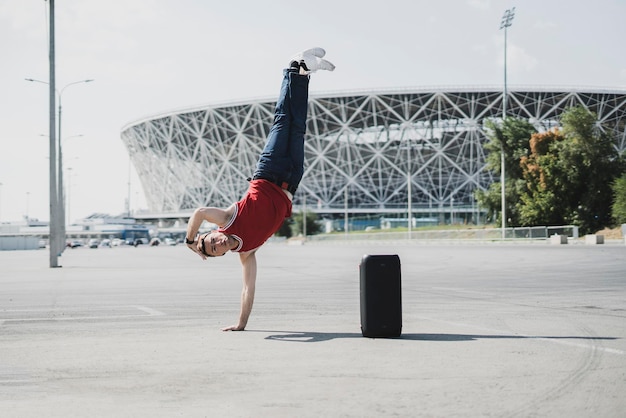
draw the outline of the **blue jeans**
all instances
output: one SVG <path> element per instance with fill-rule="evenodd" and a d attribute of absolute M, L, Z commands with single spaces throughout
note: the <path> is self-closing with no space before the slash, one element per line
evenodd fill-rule
<path fill-rule="evenodd" d="M 268 135 L 266 145 L 259 158 L 253 179 L 266 179 L 288 190 L 294 194 L 302 178 L 304 169 L 304 137 L 306 130 L 306 122 L 307 114 L 309 77 L 305 75 L 300 75 L 292 70 L 285 69 L 279 97 L 276 106 L 273 124 Z"/>

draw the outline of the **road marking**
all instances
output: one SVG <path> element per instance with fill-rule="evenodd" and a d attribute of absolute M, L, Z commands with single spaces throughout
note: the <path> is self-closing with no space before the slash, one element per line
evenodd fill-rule
<path fill-rule="evenodd" d="M 454 326 L 460 327 L 471 328 L 482 331 L 493 333 L 493 337 L 511 335 L 512 338 L 520 338 L 544 341 L 568 346 L 593 350 L 597 350 L 612 354 L 621 355 L 626 354 L 623 350 L 598 346 L 594 344 L 585 344 L 567 341 L 567 337 L 542 337 L 515 333 L 484 327 L 474 325 L 443 320 L 426 317 L 419 317 L 419 319 L 430 321 L 443 323 Z M 603 339 L 600 337 L 595 338 L 590 336 L 588 337 L 581 337 L 595 342 Z M 478 340 L 481 336 L 476 336 Z M 489 337 L 487 334 L 485 337 Z"/>
<path fill-rule="evenodd" d="M 148 307 L 142 306 L 131 306 L 133 307 L 148 314 L 148 316 L 163 316 L 166 314 L 162 312 Z"/>
<path fill-rule="evenodd" d="M 493 296 L 496 295 L 492 292 L 487 292 L 477 291 L 467 290 L 462 288 L 444 287 L 431 287 L 431 289 L 436 290 L 450 291 L 460 293 L 474 294 L 478 295 L 487 296 Z"/>
<path fill-rule="evenodd" d="M 553 343 L 559 344 L 581 348 L 598 350 L 613 354 L 624 355 L 625 353 L 624 351 L 617 349 L 602 347 L 591 345 L 592 346 L 573 342 L 565 340 L 566 337 L 563 337 L 563 339 L 559 339 L 542 337 L 538 337 L 528 336 L 520 334 L 520 336 L 530 339 L 534 339 L 538 340 L 547 341 Z M 588 337 L 590 341 L 600 340 L 601 338 Z"/>
<path fill-rule="evenodd" d="M 0 319 L 0 326 L 10 322 L 31 322 L 54 321 L 73 321 L 96 320 L 126 319 L 131 318 L 141 318 L 159 316 L 163 316 L 167 314 L 155 309 L 144 306 L 136 305 L 130 306 L 119 306 L 95 308 L 90 311 L 98 311 L 109 310 L 113 312 L 117 310 L 132 308 L 145 314 L 104 315 L 84 316 L 48 316 L 5 318 Z M 70 308 L 63 310 L 56 310 L 34 309 L 30 310 L 26 309 L 8 310 L 4 310 L 2 314 L 19 313 L 47 312 L 51 315 L 63 315 L 76 312 L 89 312 L 91 309 Z"/>

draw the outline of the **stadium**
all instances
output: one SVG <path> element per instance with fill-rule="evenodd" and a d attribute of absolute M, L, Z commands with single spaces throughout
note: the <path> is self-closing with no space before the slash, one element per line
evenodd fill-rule
<path fill-rule="evenodd" d="M 294 211 L 304 210 L 316 212 L 322 218 L 335 220 L 350 217 L 363 220 L 363 225 L 386 219 L 405 223 L 410 216 L 413 225 L 428 223 L 477 222 L 482 212 L 474 197 L 475 189 L 485 189 L 497 179 L 486 167 L 484 145 L 486 141 L 485 121 L 502 118 L 503 94 L 501 88 L 443 88 L 433 89 L 372 90 L 310 95 L 305 155 L 305 174 L 294 200 Z M 136 217 L 147 219 L 186 219 L 197 206 L 225 207 L 240 199 L 247 189 L 247 178 L 251 176 L 273 120 L 275 100 L 250 100 L 185 109 L 157 115 L 130 123 L 122 129 L 121 135 L 140 178 L 151 213 Z M 598 127 L 614 138 L 614 146 L 620 151 L 626 151 L 626 90 L 510 88 L 507 97 L 507 116 L 528 119 L 540 132 L 558 126 L 561 113 L 568 107 L 581 105 L 598 115 Z"/>

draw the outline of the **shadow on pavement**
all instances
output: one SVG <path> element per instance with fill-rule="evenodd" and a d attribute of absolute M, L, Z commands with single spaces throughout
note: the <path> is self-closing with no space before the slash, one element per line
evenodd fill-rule
<path fill-rule="evenodd" d="M 385 338 L 390 339 L 421 341 L 435 341 L 446 342 L 471 341 L 483 339 L 536 339 L 559 340 L 616 340 L 619 338 L 613 337 L 566 336 L 538 336 L 516 335 L 494 335 L 472 334 L 438 334 L 408 333 L 396 338 Z M 264 338 L 270 340 L 294 342 L 319 342 L 337 339 L 364 338 L 361 333 L 335 333 L 313 332 L 276 331 L 260 330 L 245 331 L 249 332 L 272 333 Z"/>

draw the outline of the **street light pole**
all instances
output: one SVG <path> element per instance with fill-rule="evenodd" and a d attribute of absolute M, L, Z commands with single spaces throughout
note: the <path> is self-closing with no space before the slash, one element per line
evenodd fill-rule
<path fill-rule="evenodd" d="M 349 222 L 348 205 L 348 199 L 349 195 L 348 193 L 349 181 L 348 183 L 347 181 L 346 186 L 344 193 L 344 230 L 345 238 L 348 239 L 348 226 Z"/>
<path fill-rule="evenodd" d="M 126 203 L 127 214 L 127 218 L 131 219 L 131 166 L 131 158 L 129 154 L 128 167 L 128 192 Z"/>
<path fill-rule="evenodd" d="M 407 200 L 408 222 L 408 239 L 411 240 L 412 230 L 412 184 L 411 161 L 411 140 L 409 137 L 407 140 Z"/>
<path fill-rule="evenodd" d="M 506 110 L 508 92 L 507 91 L 507 29 L 511 26 L 515 11 L 515 6 L 513 8 L 506 10 L 502 18 L 500 30 L 504 29 L 504 80 L 503 103 L 503 110 L 502 115 L 503 123 L 506 119 Z M 501 138 L 501 204 L 502 208 L 501 215 L 502 220 L 501 222 L 502 226 L 501 227 L 502 239 L 505 239 L 506 223 L 506 210 L 505 187 L 505 161 L 504 138 Z"/>
<path fill-rule="evenodd" d="M 61 125 L 62 127 L 62 97 L 64 90 L 70 86 L 78 84 L 91 82 L 95 80 L 92 79 L 86 79 L 73 82 L 66 85 L 61 89 L 58 95 L 59 100 L 58 111 L 58 133 L 59 169 L 58 167 L 59 177 L 58 181 L 59 185 L 59 198 L 60 202 L 59 219 L 60 230 L 59 239 L 60 243 L 59 244 L 60 254 L 64 251 L 65 247 L 66 233 L 65 208 L 65 202 L 63 176 L 63 167 Z"/>
<path fill-rule="evenodd" d="M 65 221 L 67 226 L 68 221 L 69 222 L 70 222 L 70 218 L 71 206 L 70 207 L 71 199 L 71 191 L 72 171 L 72 167 L 68 167 L 67 170 L 68 170 L 68 174 L 69 180 L 67 186 L 67 199 L 66 203 L 67 207 L 66 213 L 66 217 Z"/>
<path fill-rule="evenodd" d="M 59 267 L 58 260 L 59 253 L 58 244 L 58 227 L 57 223 L 58 215 L 58 195 L 57 172 L 56 140 L 55 135 L 56 130 L 55 105 L 55 23 L 54 0 L 49 0 L 49 83 L 49 164 L 50 168 L 49 179 L 50 220 L 49 231 L 49 237 L 50 253 L 49 264 L 51 268 Z"/>
<path fill-rule="evenodd" d="M 25 219 L 28 227 L 30 225 L 29 216 L 29 209 L 30 193 L 28 190 L 26 193 L 26 204 L 25 215 Z"/>
<path fill-rule="evenodd" d="M 73 82 L 67 84 L 58 92 L 55 88 L 52 95 L 56 94 L 58 98 L 58 138 L 55 142 L 56 155 L 58 153 L 58 161 L 57 174 L 55 182 L 57 184 L 56 188 L 57 202 L 56 219 L 58 227 L 58 232 L 55 236 L 58 242 L 58 246 L 57 250 L 59 255 L 64 251 L 65 247 L 66 224 L 65 223 L 65 204 L 63 178 L 63 166 L 62 143 L 62 98 L 64 90 L 70 86 L 95 81 L 92 79 L 86 79 Z M 51 85 L 51 83 L 31 78 L 25 78 L 26 81 L 34 82 Z M 54 135 L 50 135 L 51 141 Z M 51 222 L 51 232 L 52 230 L 52 220 Z M 51 244 L 51 249 L 53 248 Z"/>

